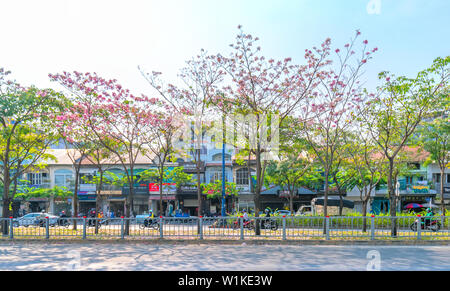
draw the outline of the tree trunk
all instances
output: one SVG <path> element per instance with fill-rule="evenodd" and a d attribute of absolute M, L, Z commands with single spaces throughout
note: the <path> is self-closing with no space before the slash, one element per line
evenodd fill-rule
<path fill-rule="evenodd" d="M 445 165 L 439 170 L 441 170 L 440 183 L 441 202 L 441 210 L 442 216 L 441 223 L 442 227 L 444 227 L 445 223 L 445 209 L 444 190 L 444 179 L 445 169 Z"/>
<path fill-rule="evenodd" d="M 11 200 L 9 196 L 9 185 L 10 187 L 9 179 L 8 180 L 4 179 L 3 192 L 3 200 L 2 213 L 3 218 L 7 218 L 10 216 L 9 209 L 9 205 Z M 5 219 L 2 224 L 2 231 L 3 235 L 7 235 L 9 231 L 8 224 L 7 220 Z M 8 176 L 8 178 L 9 178 L 9 174 L 4 173 L 5 177 Z"/>
<path fill-rule="evenodd" d="M 445 208 L 444 191 L 444 182 L 445 168 L 445 164 L 442 168 L 441 166 L 440 184 L 441 202 L 441 211 L 443 216 L 445 216 Z"/>
<path fill-rule="evenodd" d="M 324 214 L 324 218 L 328 216 L 327 207 L 327 203 L 329 188 L 329 182 L 328 180 L 329 176 L 329 172 L 327 168 L 325 171 L 325 181 L 324 198 L 324 209 L 323 207 Z M 323 233 L 326 234 L 326 225 L 324 222 L 324 226 Z"/>
<path fill-rule="evenodd" d="M 100 197 L 100 193 L 102 185 L 103 173 L 103 171 L 100 171 L 100 184 L 97 190 L 96 203 L 96 213 L 100 213 L 100 201 L 101 203 Z M 98 229 L 99 231 L 98 225 L 96 222 L 95 229 L 95 234 L 98 234 Z"/>
<path fill-rule="evenodd" d="M 388 185 L 388 189 L 390 204 L 391 227 L 391 236 L 396 238 L 397 234 L 396 213 L 396 194 L 394 188 L 394 180 L 393 182 L 394 176 L 393 172 L 394 170 L 394 162 L 392 158 L 390 158 L 389 161 Z"/>
<path fill-rule="evenodd" d="M 75 183 L 74 187 L 73 204 L 74 210 L 73 217 L 77 217 L 78 215 L 78 190 L 80 166 L 76 166 L 75 171 Z M 73 224 L 73 230 L 77 230 L 77 223 L 76 219 L 74 219 Z"/>
<path fill-rule="evenodd" d="M 200 179 L 201 179 L 200 169 L 201 165 L 200 154 L 200 149 L 197 149 L 197 165 L 196 169 L 197 173 L 197 189 L 198 207 L 198 216 L 200 216 L 203 214 L 202 207 L 202 196 L 201 183 Z"/>
<path fill-rule="evenodd" d="M 160 201 L 159 202 L 159 214 L 160 216 L 164 216 L 163 209 L 163 169 L 160 169 L 159 182 Z"/>
<path fill-rule="evenodd" d="M 293 202 L 294 198 L 294 193 L 291 193 L 289 201 L 289 208 L 291 212 L 292 215 L 294 212 Z"/>
<path fill-rule="evenodd" d="M 129 202 L 128 203 L 126 206 L 126 213 L 124 216 L 129 219 L 132 215 L 134 204 L 134 178 L 133 167 L 130 167 L 130 179 L 128 180 L 131 180 L 129 187 L 129 199 L 125 199 Z M 130 220 L 128 219 L 125 222 L 125 235 L 129 235 L 130 227 Z"/>
<path fill-rule="evenodd" d="M 367 217 L 366 219 L 367 211 L 367 201 L 365 198 L 362 202 L 362 209 L 363 223 L 363 227 L 362 231 L 365 232 L 367 231 Z"/>
<path fill-rule="evenodd" d="M 341 188 L 337 179 L 336 175 L 333 175 L 333 177 L 337 187 L 340 201 L 339 208 L 339 216 L 342 216 L 343 208 L 343 196 L 342 198 L 343 193 L 341 192 Z"/>
<path fill-rule="evenodd" d="M 255 218 L 259 217 L 260 206 L 260 202 L 261 184 L 261 176 L 262 172 L 261 159 L 261 154 L 259 150 L 260 149 L 257 149 L 255 155 L 256 153 L 256 184 L 254 196 L 255 212 Z M 259 220 L 256 220 L 255 227 L 255 233 L 256 235 L 260 235 L 260 225 Z"/>

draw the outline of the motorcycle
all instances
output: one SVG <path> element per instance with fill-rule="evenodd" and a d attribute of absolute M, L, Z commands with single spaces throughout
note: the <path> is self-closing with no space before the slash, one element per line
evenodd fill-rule
<path fill-rule="evenodd" d="M 250 230 L 254 229 L 254 220 L 248 220 L 243 222 L 243 228 L 246 228 Z M 238 220 L 237 219 L 234 223 L 234 228 L 240 228 L 240 221 Z"/>
<path fill-rule="evenodd" d="M 421 229 L 426 230 L 430 230 L 434 232 L 439 231 L 441 225 L 440 221 L 439 221 L 435 219 L 430 220 L 428 223 L 422 219 L 421 224 Z M 414 223 L 412 223 L 410 227 L 412 231 L 417 231 L 418 227 L 419 220 L 417 218 Z"/>
<path fill-rule="evenodd" d="M 93 219 L 92 218 L 87 220 L 87 226 L 90 227 L 95 227 L 97 221 L 97 227 L 99 228 L 103 225 L 109 225 L 110 222 L 109 219 L 101 219 L 103 220 Z"/>
<path fill-rule="evenodd" d="M 261 221 L 261 228 L 264 229 L 269 229 L 275 231 L 278 229 L 278 223 L 274 220 L 270 219 L 266 219 Z"/>
<path fill-rule="evenodd" d="M 59 218 L 57 221 L 57 225 L 60 226 L 66 227 L 66 228 L 70 226 L 70 223 L 68 219 L 64 218 Z"/>
<path fill-rule="evenodd" d="M 144 222 L 139 224 L 139 226 L 141 229 L 148 228 L 152 228 L 156 230 L 158 230 L 160 226 L 158 221 L 157 219 L 153 219 L 149 218 L 151 219 L 145 219 Z"/>

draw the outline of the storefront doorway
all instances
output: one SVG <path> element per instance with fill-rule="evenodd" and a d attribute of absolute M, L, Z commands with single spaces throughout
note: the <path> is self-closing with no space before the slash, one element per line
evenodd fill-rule
<path fill-rule="evenodd" d="M 90 210 L 96 208 L 96 202 L 89 201 L 89 202 L 84 201 L 80 201 L 79 204 L 78 215 L 81 216 L 88 216 Z"/>
<path fill-rule="evenodd" d="M 109 209 L 111 217 L 120 217 L 124 215 L 125 211 L 125 201 L 123 200 L 121 201 L 110 201 L 109 204 Z"/>

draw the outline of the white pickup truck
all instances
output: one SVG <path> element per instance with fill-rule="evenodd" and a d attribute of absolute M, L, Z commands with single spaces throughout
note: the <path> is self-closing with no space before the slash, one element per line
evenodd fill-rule
<path fill-rule="evenodd" d="M 323 214 L 323 210 L 324 198 L 315 198 L 311 200 L 311 205 L 304 205 L 299 208 L 295 215 L 297 216 L 312 215 L 318 215 Z M 338 215 L 339 212 L 340 200 L 338 197 L 328 197 L 327 202 L 328 215 Z M 354 207 L 354 203 L 351 201 L 343 199 L 342 203 L 343 209 L 343 213 L 351 212 Z"/>
<path fill-rule="evenodd" d="M 313 215 L 314 213 L 314 206 L 312 205 L 304 205 L 300 207 L 295 214 L 296 216 Z"/>

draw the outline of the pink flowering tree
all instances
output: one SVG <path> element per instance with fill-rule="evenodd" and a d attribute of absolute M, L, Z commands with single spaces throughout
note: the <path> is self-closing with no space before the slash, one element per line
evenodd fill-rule
<path fill-rule="evenodd" d="M 231 45 L 233 52 L 227 57 L 220 55 L 216 55 L 216 66 L 222 69 L 226 73 L 225 84 L 223 88 L 223 94 L 217 94 L 214 103 L 217 109 L 223 111 L 227 116 L 234 115 L 238 121 L 233 130 L 238 133 L 243 133 L 243 139 L 236 138 L 236 146 L 247 153 L 249 158 L 253 156 L 256 162 L 256 184 L 254 188 L 255 215 L 258 215 L 260 210 L 260 195 L 264 180 L 266 166 L 274 151 L 276 156 L 277 148 L 276 144 L 277 134 L 280 124 L 290 115 L 294 114 L 305 100 L 312 94 L 312 90 L 319 84 L 319 76 L 321 69 L 325 64 L 325 53 L 317 57 L 310 54 L 305 55 L 307 64 L 302 66 L 294 64 L 291 58 L 286 58 L 282 60 L 267 59 L 261 52 L 261 48 L 257 46 L 258 38 L 244 32 L 239 25 L 239 31 L 235 43 Z M 255 232 L 259 235 L 259 226 Z"/>
<path fill-rule="evenodd" d="M 317 84 L 309 97 L 305 99 L 305 103 L 299 112 L 298 120 L 301 125 L 294 134 L 300 134 L 304 139 L 315 154 L 317 160 L 321 162 L 324 178 L 324 216 L 327 216 L 327 201 L 330 188 L 330 173 L 337 171 L 332 167 L 338 163 L 339 151 L 344 145 L 344 138 L 347 132 L 354 129 L 355 114 L 363 104 L 364 90 L 361 83 L 362 69 L 378 48 L 368 49 L 368 40 L 360 41 L 360 32 L 356 31 L 355 35 L 349 43 L 345 44 L 343 49 L 332 49 L 330 39 L 326 40 L 319 48 L 315 47 L 311 50 L 305 50 L 305 57 L 312 60 L 325 59 L 324 65 L 317 74 Z"/>
<path fill-rule="evenodd" d="M 209 55 L 203 48 L 197 56 L 186 62 L 186 66 L 180 70 L 179 77 L 179 84 L 177 85 L 170 83 L 167 84 L 160 78 L 161 72 L 155 72 L 149 73 L 140 68 L 142 74 L 151 86 L 158 93 L 168 106 L 172 108 L 171 111 L 177 119 L 184 123 L 184 127 L 182 127 L 183 142 L 176 145 L 177 149 L 181 152 L 193 159 L 196 165 L 197 185 L 197 192 L 199 215 L 201 215 L 203 207 L 202 203 L 201 172 L 203 168 L 203 163 L 201 157 L 201 153 L 206 144 L 205 133 L 211 125 L 211 122 L 214 118 L 214 113 L 209 105 L 211 100 L 217 91 L 217 86 L 222 80 L 223 71 L 214 65 L 215 61 L 213 57 Z"/>
<path fill-rule="evenodd" d="M 152 122 L 154 116 L 145 109 L 148 104 L 154 104 L 158 101 L 143 95 L 140 96 L 134 95 L 127 89 L 123 88 L 116 80 L 108 80 L 101 77 L 94 73 L 81 73 L 77 72 L 71 73 L 64 72 L 64 74 L 50 75 L 51 79 L 58 82 L 68 90 L 76 101 L 74 106 L 80 107 L 77 114 L 61 118 L 80 119 L 79 123 L 88 126 L 93 135 L 102 146 L 112 153 L 122 166 L 124 170 L 124 175 L 128 183 L 129 193 L 126 200 L 125 211 L 125 216 L 130 217 L 134 200 L 133 197 L 134 173 L 134 169 L 137 158 L 142 152 L 145 141 L 141 136 L 141 129 L 148 124 Z M 130 226 L 127 222 L 127 234 Z"/>
<path fill-rule="evenodd" d="M 65 110 L 55 117 L 55 125 L 66 147 L 66 154 L 72 163 L 74 170 L 74 193 L 78 193 L 80 182 L 80 172 L 82 164 L 87 163 L 96 167 L 100 178 L 95 181 L 100 181 L 97 188 L 96 203 L 96 208 L 97 214 L 100 210 L 100 191 L 102 187 L 103 177 L 105 170 L 105 160 L 109 164 L 117 163 L 117 159 L 105 148 L 94 133 L 86 120 L 86 114 L 94 104 L 93 103 L 95 99 L 89 96 L 82 101 L 75 98 L 66 103 Z M 78 195 L 75 194 L 73 198 L 73 211 L 72 216 L 78 217 Z M 106 136 L 103 141 L 113 146 L 114 140 L 107 140 Z M 77 226 L 75 221 L 73 225 L 75 230 Z M 99 230 L 96 224 L 96 232 Z"/>
<path fill-rule="evenodd" d="M 158 178 L 160 199 L 159 200 L 159 212 L 162 216 L 164 212 L 163 205 L 163 184 L 166 177 L 167 179 L 167 164 L 171 162 L 175 162 L 177 158 L 182 154 L 174 144 L 180 139 L 180 128 L 184 125 L 177 117 L 173 107 L 160 100 L 157 105 L 146 108 L 154 116 L 152 120 L 142 128 L 142 137 L 144 141 L 143 154 L 152 160 L 153 160 L 157 170 L 149 170 L 150 176 Z M 141 173 L 141 178 L 145 174 Z"/>

